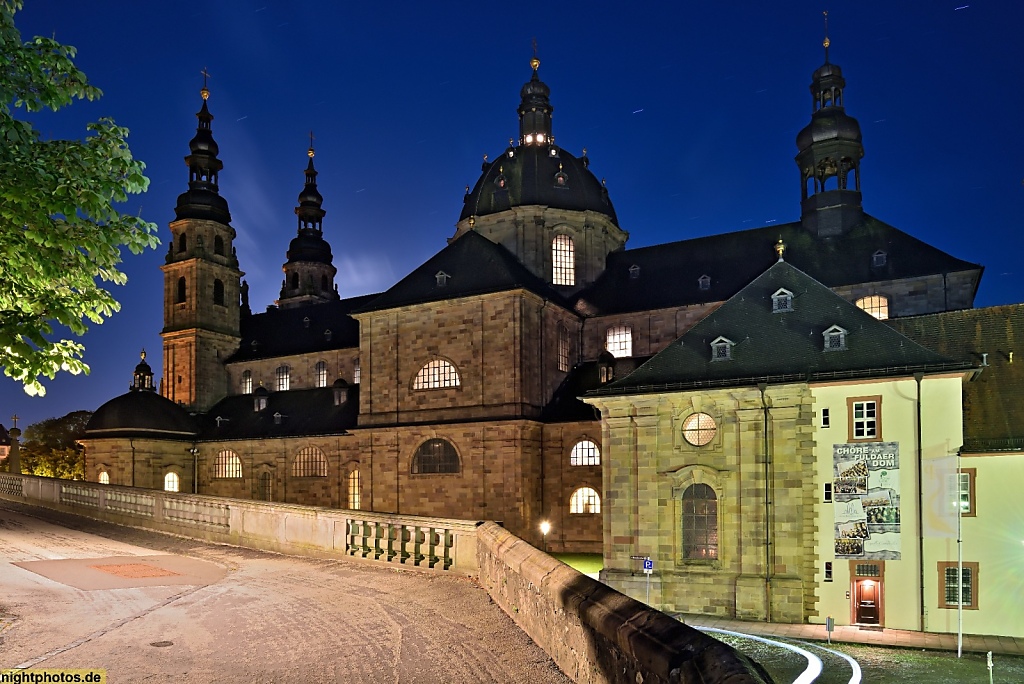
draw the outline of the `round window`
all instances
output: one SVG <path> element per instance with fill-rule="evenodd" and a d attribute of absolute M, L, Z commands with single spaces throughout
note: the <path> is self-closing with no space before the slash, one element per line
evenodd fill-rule
<path fill-rule="evenodd" d="M 717 427 L 713 417 L 706 413 L 696 413 L 687 417 L 684 421 L 682 429 L 683 436 L 686 441 L 692 445 L 697 446 L 702 446 L 706 445 L 712 441 L 716 435 Z"/>

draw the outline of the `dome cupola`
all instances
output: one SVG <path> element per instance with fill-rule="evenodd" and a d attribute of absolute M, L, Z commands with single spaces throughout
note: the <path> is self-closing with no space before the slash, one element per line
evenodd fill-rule
<path fill-rule="evenodd" d="M 204 70 L 204 84 L 201 90 L 202 104 L 200 111 L 196 114 L 198 121 L 197 133 L 189 143 L 190 153 L 184 160 L 189 167 L 189 189 L 178 197 L 175 212 L 177 219 L 207 219 L 227 224 L 231 219 L 226 200 L 219 195 L 218 175 L 224 164 L 218 159 L 219 148 L 213 137 L 211 125 L 213 117 L 208 108 L 207 102 L 210 92 L 206 85 L 206 73 Z"/>

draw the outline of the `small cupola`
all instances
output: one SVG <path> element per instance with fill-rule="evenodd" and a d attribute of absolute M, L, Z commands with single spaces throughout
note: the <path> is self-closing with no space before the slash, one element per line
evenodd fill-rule
<path fill-rule="evenodd" d="M 342 406 L 347 402 L 349 385 L 343 378 L 338 378 L 333 384 L 332 388 L 333 392 L 334 406 Z"/>
<path fill-rule="evenodd" d="M 598 359 L 599 379 L 601 384 L 611 382 L 614 378 L 615 357 L 611 352 L 606 349 L 600 354 Z"/>
<path fill-rule="evenodd" d="M 130 386 L 130 391 L 155 391 L 153 380 L 153 373 L 151 368 L 146 362 L 146 352 L 143 348 L 140 353 L 140 362 L 136 367 L 133 374 L 133 380 Z"/>
<path fill-rule="evenodd" d="M 533 71 L 531 79 L 521 88 L 521 103 L 518 109 L 520 120 L 520 144 L 527 145 L 548 145 L 551 141 L 551 123 L 553 108 L 549 102 L 550 88 L 539 79 L 538 71 L 541 61 L 535 56 L 531 60 L 530 64 Z"/>

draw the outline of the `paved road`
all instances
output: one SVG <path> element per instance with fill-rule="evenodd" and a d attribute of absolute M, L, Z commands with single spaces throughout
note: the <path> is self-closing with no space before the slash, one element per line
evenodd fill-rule
<path fill-rule="evenodd" d="M 373 567 L 354 561 L 304 559 L 203 543 L 0 502 L 0 667 L 69 668 L 107 667 L 109 682 L 276 682 L 494 682 L 565 683 L 569 681 L 542 650 L 530 641 L 472 580 L 449 575 Z"/>

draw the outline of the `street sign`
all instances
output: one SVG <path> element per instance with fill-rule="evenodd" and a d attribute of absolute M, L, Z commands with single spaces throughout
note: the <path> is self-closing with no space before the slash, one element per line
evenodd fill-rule
<path fill-rule="evenodd" d="M 631 554 L 630 559 L 635 560 L 644 560 L 648 557 L 640 555 L 632 555 Z"/>
<path fill-rule="evenodd" d="M 653 571 L 654 564 L 653 560 L 649 558 L 645 558 L 643 567 L 645 574 L 651 574 Z"/>

